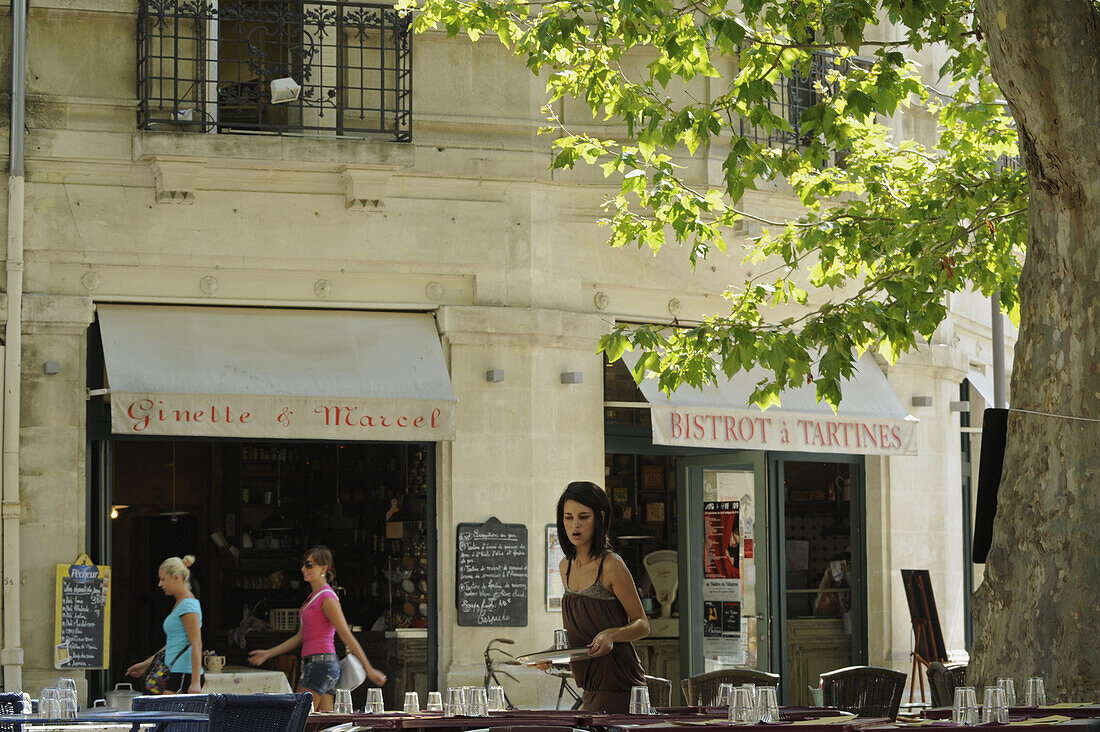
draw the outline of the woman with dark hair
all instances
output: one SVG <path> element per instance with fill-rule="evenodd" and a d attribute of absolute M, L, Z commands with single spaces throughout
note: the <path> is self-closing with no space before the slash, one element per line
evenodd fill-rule
<path fill-rule="evenodd" d="M 334 691 L 340 678 L 340 667 L 335 648 L 334 637 L 337 632 L 348 650 L 362 665 L 370 681 L 381 687 L 388 678 L 370 663 L 361 646 L 350 630 L 336 593 L 329 584 L 335 577 L 332 552 L 327 546 L 318 545 L 303 553 L 301 568 L 303 579 L 310 584 L 312 592 L 299 610 L 300 628 L 293 637 L 270 649 L 251 651 L 248 660 L 257 666 L 276 656 L 302 646 L 300 675 L 296 691 L 300 693 L 308 691 L 314 696 L 313 706 L 316 711 L 332 711 L 334 704 Z"/>
<path fill-rule="evenodd" d="M 622 559 L 612 551 L 609 536 L 611 506 L 605 491 L 594 483 L 579 481 L 570 483 L 560 497 L 557 506 L 557 526 L 560 545 L 565 556 L 559 567 L 566 588 L 562 602 L 563 622 L 571 648 L 588 647 L 588 657 L 572 661 L 571 666 L 575 682 L 584 691 L 582 710 L 627 713 L 631 686 L 645 685 L 644 673 L 631 641 L 646 637 L 651 630 L 633 579 Z"/>

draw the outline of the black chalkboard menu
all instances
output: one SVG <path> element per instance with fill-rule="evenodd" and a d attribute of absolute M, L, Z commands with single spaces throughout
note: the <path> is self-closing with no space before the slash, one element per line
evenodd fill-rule
<path fill-rule="evenodd" d="M 58 669 L 106 669 L 109 663 L 110 599 L 110 566 L 95 566 L 86 555 L 81 555 L 73 565 L 57 565 L 56 580 L 56 601 L 54 647 L 54 666 Z"/>
<path fill-rule="evenodd" d="M 528 528 L 521 524 L 504 524 L 493 516 L 484 523 L 459 523 L 457 530 L 456 563 L 456 606 L 459 626 L 487 626 L 518 627 L 527 626 L 528 568 Z"/>

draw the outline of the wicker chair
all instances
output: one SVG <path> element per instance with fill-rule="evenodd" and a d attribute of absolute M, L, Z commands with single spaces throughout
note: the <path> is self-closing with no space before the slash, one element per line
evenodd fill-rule
<path fill-rule="evenodd" d="M 822 684 L 824 705 L 852 712 L 863 717 L 887 717 L 892 720 L 896 719 L 907 677 L 905 673 L 886 668 L 870 666 L 853 666 L 820 674 Z"/>
<path fill-rule="evenodd" d="M 701 674 L 683 679 L 681 683 L 685 706 L 713 706 L 717 704 L 720 684 L 729 683 L 738 686 L 747 683 L 763 686 L 777 686 L 780 680 L 779 675 L 749 668 L 730 668 Z"/>
<path fill-rule="evenodd" d="M 654 676 L 646 675 L 644 677 L 649 690 L 650 705 L 654 707 L 667 707 L 671 706 L 672 684 L 669 679 Z"/>
<path fill-rule="evenodd" d="M 933 707 L 947 707 L 952 706 L 954 697 L 954 689 L 958 686 L 965 685 L 966 664 L 957 664 L 949 666 L 937 661 L 930 664 L 927 670 L 927 676 L 931 693 Z"/>
<path fill-rule="evenodd" d="M 295 694 L 259 694 L 237 695 L 210 694 L 208 709 L 210 720 L 209 732 L 303 732 L 312 702 L 312 695 L 308 693 Z"/>
<path fill-rule="evenodd" d="M 24 699 L 22 693 L 18 692 L 11 692 L 7 693 L 0 693 L 0 714 L 21 714 L 24 710 Z M 6 723 L 0 725 L 0 732 L 15 732 L 16 728 L 15 724 Z"/>
<path fill-rule="evenodd" d="M 131 710 L 138 711 L 204 712 L 208 711 L 207 707 L 209 699 L 209 694 L 165 694 L 161 695 L 145 695 L 134 697 L 131 703 Z M 208 722 L 171 722 L 157 725 L 157 732 L 207 732 L 209 726 Z"/>

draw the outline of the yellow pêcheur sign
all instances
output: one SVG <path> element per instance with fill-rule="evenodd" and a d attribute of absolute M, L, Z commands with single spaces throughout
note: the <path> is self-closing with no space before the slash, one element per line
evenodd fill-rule
<path fill-rule="evenodd" d="M 110 608 L 110 566 L 94 565 L 86 554 L 82 554 L 74 563 L 57 565 L 55 599 L 54 665 L 56 669 L 107 669 L 109 664 Z"/>

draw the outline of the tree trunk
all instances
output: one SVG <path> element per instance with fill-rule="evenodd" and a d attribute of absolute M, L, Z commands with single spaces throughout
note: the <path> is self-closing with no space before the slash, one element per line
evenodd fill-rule
<path fill-rule="evenodd" d="M 1007 447 L 991 550 L 974 604 L 976 637 L 966 682 L 979 687 L 1001 676 L 1044 676 L 1050 701 L 1100 701 L 1100 342 L 1100 9 L 1090 0 L 978 0 L 978 14 L 989 45 L 993 73 L 1016 117 L 1030 188 L 1028 249 L 1020 285 L 1021 321 L 1012 374 L 1011 408 L 1043 413 L 1010 412 Z"/>

